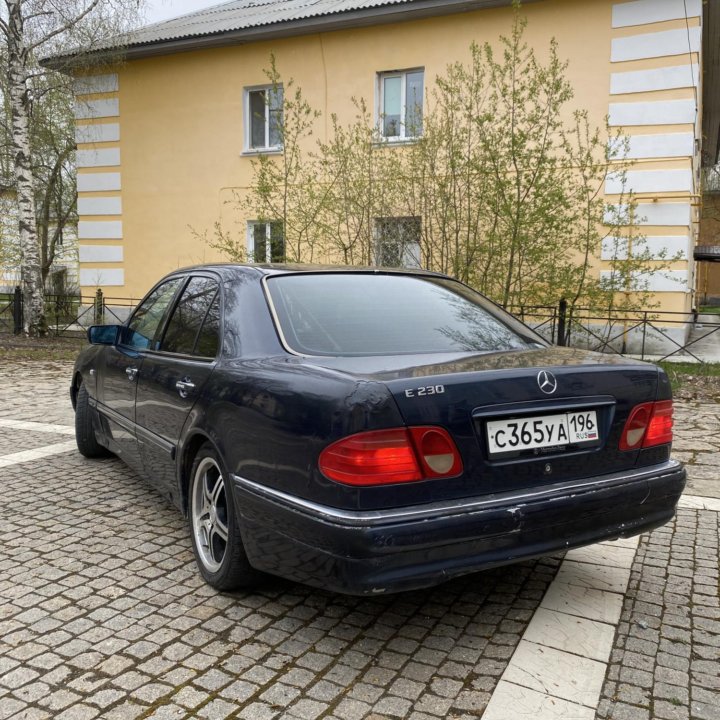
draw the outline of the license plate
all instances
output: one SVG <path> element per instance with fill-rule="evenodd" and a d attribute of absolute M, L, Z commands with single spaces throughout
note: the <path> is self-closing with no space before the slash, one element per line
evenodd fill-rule
<path fill-rule="evenodd" d="M 599 441 L 596 412 L 592 410 L 503 420 L 489 421 L 487 427 L 488 446 L 490 455 L 534 449 L 591 443 Z"/>

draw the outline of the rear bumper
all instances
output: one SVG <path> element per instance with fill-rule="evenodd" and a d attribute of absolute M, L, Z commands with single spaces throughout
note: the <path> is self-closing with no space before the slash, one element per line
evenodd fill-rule
<path fill-rule="evenodd" d="M 234 496 L 248 558 L 254 567 L 299 582 L 350 594 L 372 594 L 408 590 L 436 584 L 454 576 L 609 539 L 635 535 L 666 523 L 674 516 L 676 506 L 685 484 L 686 472 L 679 462 L 669 461 L 661 465 L 518 492 L 379 511 L 349 511 L 316 504 L 233 475 Z"/>

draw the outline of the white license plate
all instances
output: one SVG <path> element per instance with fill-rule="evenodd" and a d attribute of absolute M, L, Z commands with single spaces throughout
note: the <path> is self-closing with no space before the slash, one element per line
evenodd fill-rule
<path fill-rule="evenodd" d="M 596 412 L 592 410 L 503 420 L 489 421 L 487 425 L 488 446 L 490 455 L 527 450 L 596 442 L 599 440 Z"/>

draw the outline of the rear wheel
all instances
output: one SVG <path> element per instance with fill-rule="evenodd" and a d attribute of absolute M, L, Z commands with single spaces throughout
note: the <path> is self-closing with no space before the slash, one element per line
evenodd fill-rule
<path fill-rule="evenodd" d="M 75 434 L 77 446 L 80 453 L 87 458 L 95 458 L 106 457 L 111 454 L 109 450 L 97 442 L 93 426 L 91 411 L 89 403 L 89 396 L 83 383 L 78 388 L 76 400 L 75 419 Z"/>
<path fill-rule="evenodd" d="M 199 450 L 191 470 L 189 493 L 189 522 L 194 553 L 201 574 L 208 584 L 220 590 L 229 590 L 255 585 L 260 575 L 250 564 L 245 553 L 233 503 L 228 474 L 218 454 L 210 444 L 206 443 Z"/>

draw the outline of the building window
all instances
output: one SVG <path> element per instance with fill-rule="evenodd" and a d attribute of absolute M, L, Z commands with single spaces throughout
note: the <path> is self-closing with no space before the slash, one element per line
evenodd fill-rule
<path fill-rule="evenodd" d="M 405 71 L 393 72 L 387 72 L 379 74 L 379 101 L 378 105 L 379 125 L 382 136 L 391 140 L 397 140 L 408 139 L 421 136 L 423 132 L 423 114 L 424 72 L 423 68 Z"/>
<path fill-rule="evenodd" d="M 421 220 L 417 217 L 396 217 L 394 218 L 380 218 L 376 220 L 375 265 L 389 267 L 421 268 L 420 238 L 421 230 Z"/>
<path fill-rule="evenodd" d="M 253 262 L 260 263 L 276 263 L 285 261 L 285 242 L 282 222 L 248 222 L 248 237 L 247 241 L 248 259 Z"/>
<path fill-rule="evenodd" d="M 281 126 L 282 122 L 283 94 L 282 86 L 264 86 L 245 90 L 245 118 L 246 138 L 245 143 L 247 151 L 278 150 L 282 148 Z"/>

